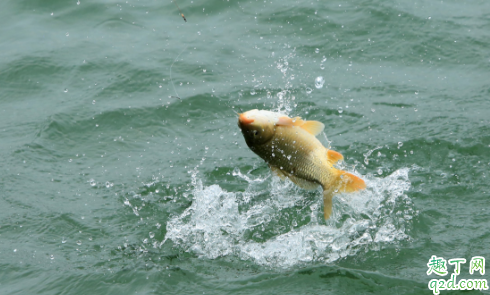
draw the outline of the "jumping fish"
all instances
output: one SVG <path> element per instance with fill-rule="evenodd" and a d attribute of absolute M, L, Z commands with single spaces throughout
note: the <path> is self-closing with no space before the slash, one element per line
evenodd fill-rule
<path fill-rule="evenodd" d="M 334 164 L 343 159 L 342 155 L 335 151 L 325 148 L 316 136 L 324 130 L 324 124 L 317 121 L 306 121 L 298 117 L 292 118 L 280 113 L 255 109 L 239 114 L 238 124 L 249 148 L 268 163 L 272 171 L 282 179 L 288 178 L 297 185 L 306 189 L 315 189 L 320 185 L 323 189 L 324 211 L 324 218 L 329 220 L 332 210 L 332 199 L 334 194 L 338 192 L 354 192 L 366 188 L 365 182 L 360 178 L 350 173 L 335 168 Z"/>

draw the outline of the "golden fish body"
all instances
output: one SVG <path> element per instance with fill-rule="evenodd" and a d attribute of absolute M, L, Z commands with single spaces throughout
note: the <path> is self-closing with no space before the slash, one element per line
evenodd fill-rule
<path fill-rule="evenodd" d="M 332 197 L 335 192 L 351 192 L 366 188 L 363 180 L 352 174 L 336 169 L 333 165 L 344 157 L 339 153 L 325 148 L 316 137 L 325 128 L 321 122 L 313 121 L 305 121 L 298 117 L 294 118 L 278 113 L 260 110 L 251 110 L 240 115 L 238 124 L 250 149 L 267 162 L 275 174 L 282 178 L 288 178 L 301 187 L 308 189 L 314 189 L 320 184 L 324 191 L 324 213 L 325 219 L 329 219 L 332 209 Z"/>

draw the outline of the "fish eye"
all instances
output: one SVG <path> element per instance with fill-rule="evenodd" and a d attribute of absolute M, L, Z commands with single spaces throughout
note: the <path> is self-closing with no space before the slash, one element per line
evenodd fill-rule
<path fill-rule="evenodd" d="M 258 135 L 258 130 L 253 130 L 253 135 L 256 136 Z"/>

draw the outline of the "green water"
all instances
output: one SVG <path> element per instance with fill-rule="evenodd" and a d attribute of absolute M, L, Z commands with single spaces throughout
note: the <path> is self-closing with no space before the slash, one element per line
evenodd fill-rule
<path fill-rule="evenodd" d="M 490 2 L 486 1 L 239 1 L 176 1 L 188 20 L 184 22 L 172 1 L 45 0 L 3 0 L 0 7 L 0 294 L 432 294 L 427 285 L 431 278 L 450 278 L 427 274 L 429 257 L 466 258 L 459 278 L 488 279 L 488 275 L 469 274 L 469 260 L 474 256 L 490 257 L 489 168 L 490 164 Z M 248 149 L 238 128 L 236 112 L 257 108 L 278 111 L 325 123 L 322 142 L 345 155 L 344 169 L 364 177 L 368 189 L 358 194 L 336 196 L 333 216 L 327 223 L 323 220 L 321 191 L 306 191 L 272 177 L 267 165 Z M 320 89 L 314 85 L 319 75 L 326 81 Z"/>

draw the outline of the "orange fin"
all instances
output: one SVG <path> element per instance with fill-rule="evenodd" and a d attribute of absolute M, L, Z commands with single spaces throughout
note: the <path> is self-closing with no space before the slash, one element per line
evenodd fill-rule
<path fill-rule="evenodd" d="M 324 128 L 324 124 L 320 122 L 316 121 L 305 121 L 300 118 L 301 117 L 290 118 L 286 116 L 283 116 L 278 118 L 276 125 L 281 126 L 297 126 L 303 129 L 309 133 L 315 136 L 322 132 Z"/>
<path fill-rule="evenodd" d="M 330 163 L 333 164 L 337 163 L 339 161 L 343 160 L 343 155 L 338 152 L 331 150 L 327 150 L 327 158 Z"/>
<path fill-rule="evenodd" d="M 345 171 L 339 170 L 339 174 L 340 182 L 339 191 L 342 192 L 353 192 L 367 188 L 365 183 L 364 180 L 352 174 Z"/>

